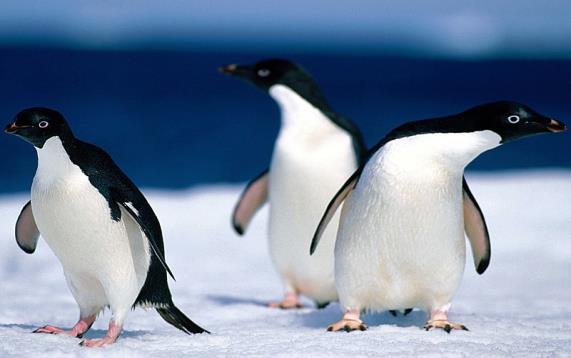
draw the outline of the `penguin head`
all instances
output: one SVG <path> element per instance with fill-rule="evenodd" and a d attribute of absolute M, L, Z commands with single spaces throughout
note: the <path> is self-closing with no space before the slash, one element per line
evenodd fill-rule
<path fill-rule="evenodd" d="M 274 85 L 279 84 L 286 84 L 289 79 L 297 77 L 310 77 L 303 69 L 294 63 L 287 60 L 279 59 L 269 59 L 260 61 L 252 65 L 242 65 L 232 64 L 219 68 L 220 72 L 228 74 L 247 81 L 253 84 L 262 90 L 266 91 Z"/>
<path fill-rule="evenodd" d="M 463 134 L 489 132 L 495 133 L 498 140 L 497 144 L 502 144 L 525 137 L 537 134 L 546 133 L 561 132 L 566 130 L 566 125 L 562 122 L 540 114 L 529 107 L 519 103 L 507 101 L 498 101 L 477 106 L 455 115 L 406 123 L 389 133 L 386 140 L 390 140 L 422 134 L 439 133 L 447 134 L 459 133 Z"/>
<path fill-rule="evenodd" d="M 25 140 L 38 148 L 42 148 L 47 140 L 53 137 L 59 137 L 63 141 L 73 137 L 71 130 L 63 116 L 58 112 L 51 109 L 38 107 L 26 109 L 17 114 L 13 122 L 6 127 L 4 132 L 15 135 Z"/>
<path fill-rule="evenodd" d="M 505 143 L 528 136 L 544 133 L 553 133 L 565 131 L 566 127 L 565 123 L 538 113 L 529 107 L 519 103 L 507 101 L 500 101 L 486 104 L 474 107 L 458 115 L 474 130 L 490 130 L 496 133 L 502 138 L 501 143 Z"/>

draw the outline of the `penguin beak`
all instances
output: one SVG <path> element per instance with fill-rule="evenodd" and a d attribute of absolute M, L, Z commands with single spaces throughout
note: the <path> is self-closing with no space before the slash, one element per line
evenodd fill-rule
<path fill-rule="evenodd" d="M 546 126 L 548 130 L 554 133 L 562 132 L 566 130 L 567 128 L 565 124 L 565 123 L 562 122 L 551 118 Z"/>
<path fill-rule="evenodd" d="M 16 123 L 12 123 L 6 126 L 4 131 L 9 134 L 13 134 L 17 132 L 20 129 L 25 127 L 17 126 Z"/>
<path fill-rule="evenodd" d="M 246 76 L 250 72 L 248 67 L 246 66 L 240 66 L 235 64 L 231 64 L 229 65 L 220 67 L 218 70 L 219 70 L 219 72 L 231 75 L 240 76 Z"/>

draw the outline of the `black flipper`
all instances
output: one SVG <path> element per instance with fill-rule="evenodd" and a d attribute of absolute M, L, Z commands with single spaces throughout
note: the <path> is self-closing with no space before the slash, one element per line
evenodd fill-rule
<path fill-rule="evenodd" d="M 407 308 L 409 309 L 405 309 L 403 313 L 404 315 L 405 316 L 406 316 L 412 312 L 413 310 L 413 308 Z"/>
<path fill-rule="evenodd" d="M 472 250 L 475 267 L 478 274 L 483 274 L 489 265 L 491 254 L 491 247 L 488 229 L 484 216 L 475 198 L 471 192 L 466 180 L 463 176 L 463 203 L 465 232 L 470 242 Z"/>
<path fill-rule="evenodd" d="M 15 234 L 17 243 L 20 248 L 26 253 L 31 254 L 35 251 L 40 234 L 35 221 L 32 210 L 31 201 L 28 201 L 22 209 L 17 220 L 15 228 Z"/>
<path fill-rule="evenodd" d="M 330 221 L 339 207 L 354 188 L 357 183 L 361 173 L 361 169 L 359 169 L 349 178 L 333 198 L 326 209 L 323 215 L 315 232 L 311 243 L 310 250 L 310 256 L 314 253 L 320 240 L 322 235 Z"/>

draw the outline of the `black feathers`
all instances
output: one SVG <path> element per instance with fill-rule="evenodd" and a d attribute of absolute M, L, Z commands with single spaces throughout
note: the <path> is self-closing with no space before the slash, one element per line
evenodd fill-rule
<path fill-rule="evenodd" d="M 159 314 L 165 321 L 184 332 L 188 334 L 207 333 L 211 333 L 199 326 L 190 319 L 174 305 L 169 306 L 164 308 L 158 308 L 156 309 Z"/>

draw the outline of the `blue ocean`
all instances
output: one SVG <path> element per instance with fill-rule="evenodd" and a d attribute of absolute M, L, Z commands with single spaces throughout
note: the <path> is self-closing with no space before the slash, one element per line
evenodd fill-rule
<path fill-rule="evenodd" d="M 407 121 L 455 113 L 484 102 L 507 99 L 526 103 L 541 113 L 571 123 L 571 60 L 450 60 L 358 54 L 320 54 L 222 51 L 193 51 L 185 50 L 151 51 L 76 50 L 30 47 L 0 48 L 0 116 L 7 125 L 17 112 L 30 106 L 44 106 L 56 108 L 66 116 L 77 137 L 105 148 L 139 187 L 173 189 L 218 182 L 244 182 L 268 166 L 279 125 L 279 109 L 269 96 L 250 85 L 219 73 L 217 67 L 231 63 L 250 63 L 268 57 L 287 57 L 301 64 L 313 74 L 333 108 L 350 118 L 361 128 L 369 146 L 373 145 L 392 128 Z M 481 156 L 470 165 L 469 170 L 492 171 L 531 168 L 571 168 L 571 137 L 568 133 L 535 137 L 509 144 Z M 1 135 L 0 143 L 3 159 L 1 163 L 0 192 L 28 191 L 36 166 L 36 156 L 33 147 L 12 136 Z"/>

